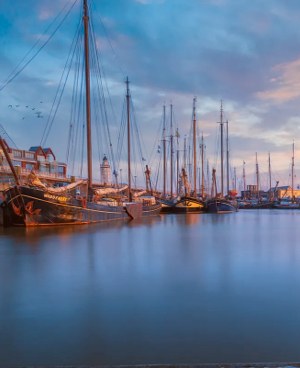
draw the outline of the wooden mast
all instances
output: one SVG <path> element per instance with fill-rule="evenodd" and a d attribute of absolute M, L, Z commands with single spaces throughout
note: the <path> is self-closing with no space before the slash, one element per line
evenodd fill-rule
<path fill-rule="evenodd" d="M 292 160 L 292 201 L 294 201 L 294 142 L 293 140 L 292 151 L 292 155 L 293 153 Z"/>
<path fill-rule="evenodd" d="M 88 181 L 88 188 L 90 193 L 92 189 L 92 153 L 91 130 L 91 118 L 90 95 L 90 76 L 89 53 L 89 21 L 87 0 L 83 0 L 83 7 L 84 13 L 83 17 L 84 27 L 84 44 L 85 66 L 85 75 L 86 97 L 86 115 L 87 137 L 87 159 Z"/>
<path fill-rule="evenodd" d="M 172 199 L 173 197 L 173 106 L 171 103 L 170 108 L 170 129 L 171 133 L 170 138 L 170 150 L 171 148 L 170 157 L 170 194 Z"/>
<path fill-rule="evenodd" d="M 229 174 L 229 136 L 228 132 L 229 126 L 228 119 L 226 122 L 226 170 L 227 188 L 227 196 L 229 193 Z"/>
<path fill-rule="evenodd" d="M 271 162 L 270 153 L 269 151 L 268 158 L 268 166 L 269 182 L 269 200 L 273 199 L 272 198 L 271 185 L 272 185 L 271 180 Z"/>
<path fill-rule="evenodd" d="M 257 193 L 257 198 L 259 201 L 259 167 L 258 163 L 257 152 L 256 153 L 256 177 Z"/>
<path fill-rule="evenodd" d="M 223 106 L 222 101 L 221 99 L 220 117 L 220 123 L 221 141 L 221 178 L 221 195 L 223 198 L 224 188 L 224 165 L 223 148 Z"/>
<path fill-rule="evenodd" d="M 197 177 L 196 170 L 197 172 L 196 163 L 196 158 L 197 160 L 196 153 L 196 97 L 194 97 L 193 100 L 193 181 L 194 197 L 197 197 L 197 187 L 196 185 L 197 181 Z"/>
<path fill-rule="evenodd" d="M 203 201 L 204 195 L 204 140 L 203 133 L 202 133 L 201 150 L 201 181 L 201 195 Z"/>
<path fill-rule="evenodd" d="M 165 199 L 166 195 L 166 107 L 164 104 L 163 109 L 163 196 Z"/>
<path fill-rule="evenodd" d="M 177 127 L 176 132 L 176 144 L 177 148 L 176 153 L 176 196 L 180 195 L 179 194 L 179 132 Z"/>
<path fill-rule="evenodd" d="M 245 164 L 246 164 L 244 160 L 243 162 L 243 182 L 244 196 L 243 196 L 245 199 L 246 191 L 246 179 Z"/>
<path fill-rule="evenodd" d="M 8 152 L 6 147 L 4 141 L 0 135 L 0 145 L 2 149 L 6 159 L 9 165 L 15 180 L 17 186 L 19 186 L 20 185 L 19 178 L 14 167 L 11 159 Z"/>
<path fill-rule="evenodd" d="M 131 151 L 130 132 L 130 100 L 129 81 L 127 76 L 126 81 L 126 93 L 127 113 L 127 140 L 128 160 L 128 198 L 129 202 L 132 202 L 131 183 L 131 168 L 130 164 L 131 160 Z"/>

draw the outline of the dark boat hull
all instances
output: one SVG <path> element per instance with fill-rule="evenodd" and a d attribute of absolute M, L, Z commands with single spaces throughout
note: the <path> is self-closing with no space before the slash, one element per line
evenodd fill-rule
<path fill-rule="evenodd" d="M 162 212 L 165 213 L 201 213 L 205 212 L 205 206 L 204 202 L 196 198 L 185 196 L 187 197 L 182 197 L 178 200 L 174 202 L 175 201 L 165 201 L 161 203 L 163 203 Z"/>
<path fill-rule="evenodd" d="M 5 192 L 5 200 L 2 205 L 3 206 L 4 226 L 35 226 L 58 225 L 69 225 L 95 223 L 104 221 L 119 220 L 128 220 L 130 218 L 124 206 L 104 205 L 86 201 L 81 199 L 71 198 L 61 194 L 55 195 L 47 193 L 42 190 L 25 186 L 8 188 Z"/>
<path fill-rule="evenodd" d="M 131 218 L 134 219 L 138 219 L 142 217 L 146 217 L 159 215 L 161 211 L 161 205 L 160 203 L 150 204 L 145 205 L 140 202 L 133 202 L 129 203 L 124 204 L 126 211 Z"/>
<path fill-rule="evenodd" d="M 237 206 L 229 200 L 217 198 L 213 198 L 206 201 L 206 208 L 208 213 L 227 213 L 236 212 L 237 210 Z"/>
<path fill-rule="evenodd" d="M 161 212 L 162 207 L 160 203 L 156 203 L 158 204 L 148 205 L 143 205 L 142 208 L 142 216 L 145 217 L 152 216 L 156 216 L 160 214 Z"/>

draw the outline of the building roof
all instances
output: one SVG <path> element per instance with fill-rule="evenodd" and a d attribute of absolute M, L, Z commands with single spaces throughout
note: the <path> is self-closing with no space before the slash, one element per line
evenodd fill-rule
<path fill-rule="evenodd" d="M 50 147 L 44 148 L 40 146 L 33 146 L 29 148 L 29 151 L 37 153 L 38 152 L 40 152 L 45 156 L 50 153 L 54 157 L 54 161 L 56 159 L 54 154 L 51 148 Z"/>

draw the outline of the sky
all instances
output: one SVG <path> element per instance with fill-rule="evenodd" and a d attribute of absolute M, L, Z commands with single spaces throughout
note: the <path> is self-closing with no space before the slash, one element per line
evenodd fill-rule
<path fill-rule="evenodd" d="M 156 165 L 159 160 L 158 145 L 161 145 L 161 130 L 163 105 L 165 105 L 168 119 L 171 103 L 174 111 L 174 126 L 178 129 L 181 141 L 189 134 L 192 118 L 192 104 L 195 96 L 198 134 L 204 136 L 207 157 L 211 167 L 219 164 L 219 138 L 220 104 L 222 100 L 224 120 L 229 122 L 230 168 L 235 168 L 239 185 L 241 185 L 243 162 L 247 173 L 247 184 L 255 184 L 255 156 L 257 152 L 262 186 L 268 187 L 268 156 L 270 152 L 272 171 L 272 184 L 286 185 L 291 183 L 292 146 L 295 142 L 295 183 L 300 184 L 300 18 L 300 2 L 295 0 L 90 0 L 97 47 L 99 51 L 111 102 L 114 111 L 110 123 L 112 146 L 117 146 L 125 93 L 125 77 L 129 77 L 131 95 L 142 140 L 143 155 L 148 163 Z M 0 0 L 1 11 L 0 18 L 0 123 L 19 148 L 27 149 L 31 146 L 40 144 L 65 61 L 80 15 L 81 1 L 69 0 L 18 0 L 12 1 Z M 68 127 L 63 128 L 63 123 L 68 120 L 65 108 L 54 123 L 45 145 L 54 149 L 58 160 L 65 161 Z M 64 14 L 71 8 L 70 14 L 53 36 L 49 39 L 59 21 L 55 21 L 58 14 Z M 20 61 L 32 58 L 20 72 Z M 17 72 L 17 76 L 6 85 L 10 75 Z M 99 152 L 99 158 L 108 153 L 106 149 Z M 47 44 L 34 56 L 39 47 L 48 40 Z"/>

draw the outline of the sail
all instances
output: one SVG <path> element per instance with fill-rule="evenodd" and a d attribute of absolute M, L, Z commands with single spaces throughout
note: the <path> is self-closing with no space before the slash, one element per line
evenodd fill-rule
<path fill-rule="evenodd" d="M 103 195 L 119 193 L 127 189 L 128 187 L 128 185 L 126 185 L 121 188 L 100 188 L 95 190 L 95 194 L 98 195 Z"/>
<path fill-rule="evenodd" d="M 32 170 L 27 179 L 28 184 L 39 188 L 44 190 L 46 192 L 53 194 L 61 194 L 71 190 L 83 184 L 85 184 L 88 182 L 85 180 L 80 180 L 76 182 L 60 187 L 48 187 L 43 183 L 41 181 L 34 171 L 33 172 Z"/>

